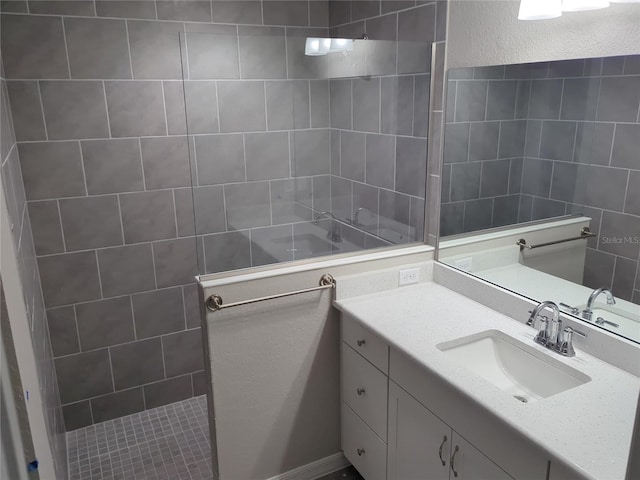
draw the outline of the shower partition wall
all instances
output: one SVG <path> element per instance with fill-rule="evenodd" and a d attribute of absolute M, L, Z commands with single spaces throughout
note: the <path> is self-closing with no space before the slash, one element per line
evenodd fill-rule
<path fill-rule="evenodd" d="M 210 26 L 181 35 L 184 95 L 193 187 L 193 224 L 183 224 L 184 236 L 196 232 L 200 274 L 213 273 L 423 240 L 423 234 L 431 42 L 395 41 L 396 15 L 375 24 L 376 33 L 393 33 L 394 40 L 359 39 L 367 33 L 361 27 L 330 31 L 320 28 Z M 305 56 L 306 38 L 339 37 L 355 39 L 352 50 L 317 56 Z"/>

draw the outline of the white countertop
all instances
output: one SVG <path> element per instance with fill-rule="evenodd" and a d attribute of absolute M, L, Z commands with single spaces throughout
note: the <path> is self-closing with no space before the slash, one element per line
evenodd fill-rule
<path fill-rule="evenodd" d="M 336 307 L 354 317 L 385 339 L 394 347 L 408 355 L 477 402 L 485 409 L 500 417 L 515 429 L 587 478 L 598 480 L 624 479 L 636 405 L 640 388 L 640 379 L 577 349 L 574 358 L 566 358 L 549 351 L 533 342 L 536 330 L 435 283 L 423 283 L 374 294 L 335 301 Z M 436 344 L 485 331 L 490 329 L 500 330 L 590 377 L 590 382 L 533 403 L 523 404 L 459 364 L 447 360 Z"/>

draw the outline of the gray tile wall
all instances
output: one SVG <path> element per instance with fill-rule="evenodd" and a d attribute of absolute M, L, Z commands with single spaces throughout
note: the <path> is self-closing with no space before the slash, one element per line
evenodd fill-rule
<path fill-rule="evenodd" d="M 4 199 L 8 209 L 8 222 L 11 226 L 14 245 L 18 256 L 19 280 L 22 285 L 25 305 L 31 332 L 31 339 L 35 357 L 40 390 L 42 394 L 47 433 L 54 457 L 56 476 L 60 478 L 67 478 L 67 471 L 65 429 L 52 347 L 52 343 L 47 326 L 47 316 L 44 305 L 43 293 L 40 281 L 30 214 L 28 209 L 14 125 L 9 103 L 9 99 L 2 58 L 0 57 L 0 175 L 3 185 Z"/>
<path fill-rule="evenodd" d="M 432 42 L 444 41 L 446 2 L 375 2 L 353 2 L 349 5 L 331 1 L 330 20 L 332 36 L 356 38 L 366 33 L 370 40 L 355 43 L 354 50 L 347 58 L 335 57 L 330 65 L 331 137 L 331 183 L 332 211 L 336 217 L 349 224 L 359 223 L 350 236 L 359 246 L 398 244 L 422 240 L 424 235 L 424 217 L 427 168 L 427 138 L 429 127 L 429 98 Z"/>
<path fill-rule="evenodd" d="M 640 179 L 640 82 L 639 55 L 468 70 L 456 72 L 456 77 L 485 74 L 489 77 L 485 119 L 479 113 L 481 101 L 474 102 L 475 80 L 455 79 L 457 98 L 449 89 L 447 137 L 445 152 L 447 178 L 444 183 L 443 202 L 442 229 L 449 234 L 514 223 L 579 213 L 592 217 L 591 228 L 599 236 L 588 241 L 584 286 L 612 288 L 616 297 L 640 303 L 640 198 L 637 193 Z M 495 162 L 473 162 L 470 158 L 484 155 L 490 132 L 489 112 L 498 109 L 490 93 L 492 84 L 511 82 L 514 76 L 527 79 L 518 82 L 529 89 L 520 103 L 516 98 L 515 113 L 526 119 L 525 134 L 520 127 L 509 132 L 510 138 L 517 138 L 518 159 L 511 159 L 509 176 L 497 166 L 488 170 Z M 484 188 L 486 181 L 508 187 L 507 196 L 483 195 L 494 190 Z M 462 114 L 478 108 L 477 120 L 469 124 L 457 122 Z M 504 142 L 504 120 L 500 124 L 498 158 Z M 466 96 L 461 96 L 465 106 L 460 110 L 460 86 L 473 83 L 474 87 L 463 87 Z M 483 131 L 483 142 L 477 143 L 473 130 Z M 495 132 L 490 143 L 493 158 Z"/>
<path fill-rule="evenodd" d="M 311 220 L 310 210 L 299 207 L 301 196 L 327 210 L 329 199 L 329 96 L 327 74 L 312 61 L 298 62 L 306 35 L 327 35 L 329 2 L 91 1 L 67 2 L 3 2 L 1 38 L 9 94 L 18 142 L 7 165 L 22 171 L 25 187 L 21 199 L 33 220 L 35 252 L 32 263 L 39 271 L 67 430 L 178 400 L 170 387 L 178 378 L 190 387 L 180 390 L 180 399 L 199 393 L 203 366 L 197 293 L 193 278 L 198 271 L 198 251 L 208 273 L 252 265 L 294 258 L 294 246 L 266 252 L 288 227 L 292 237 L 295 222 Z M 227 204 L 227 212 L 210 204 Z M 325 151 L 319 158 L 311 147 Z"/>

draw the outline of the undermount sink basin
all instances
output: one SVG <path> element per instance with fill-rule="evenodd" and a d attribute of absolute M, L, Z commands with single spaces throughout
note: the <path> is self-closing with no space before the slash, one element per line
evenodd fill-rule
<path fill-rule="evenodd" d="M 490 330 L 435 345 L 450 360 L 457 362 L 523 403 L 527 403 L 551 396 L 589 382 L 591 378 L 551 357 L 554 353 L 546 354 L 497 330 Z"/>

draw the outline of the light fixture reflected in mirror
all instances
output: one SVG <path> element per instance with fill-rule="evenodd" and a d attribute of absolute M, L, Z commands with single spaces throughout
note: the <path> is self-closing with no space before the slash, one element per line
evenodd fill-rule
<path fill-rule="evenodd" d="M 562 15 L 562 0 L 521 0 L 518 19 L 523 20 L 536 20 L 556 18 Z"/>
<path fill-rule="evenodd" d="M 337 38 L 328 38 L 310 37 L 306 38 L 305 49 L 305 56 L 319 56 L 326 55 L 330 53 L 336 53 L 341 52 L 345 55 L 349 52 L 353 50 L 353 45 L 356 40 L 367 40 L 369 36 L 365 33 L 363 36 L 357 39 Z"/>
<path fill-rule="evenodd" d="M 592 10 L 606 8 L 610 6 L 609 0 L 562 0 L 562 11 L 572 12 Z"/>

